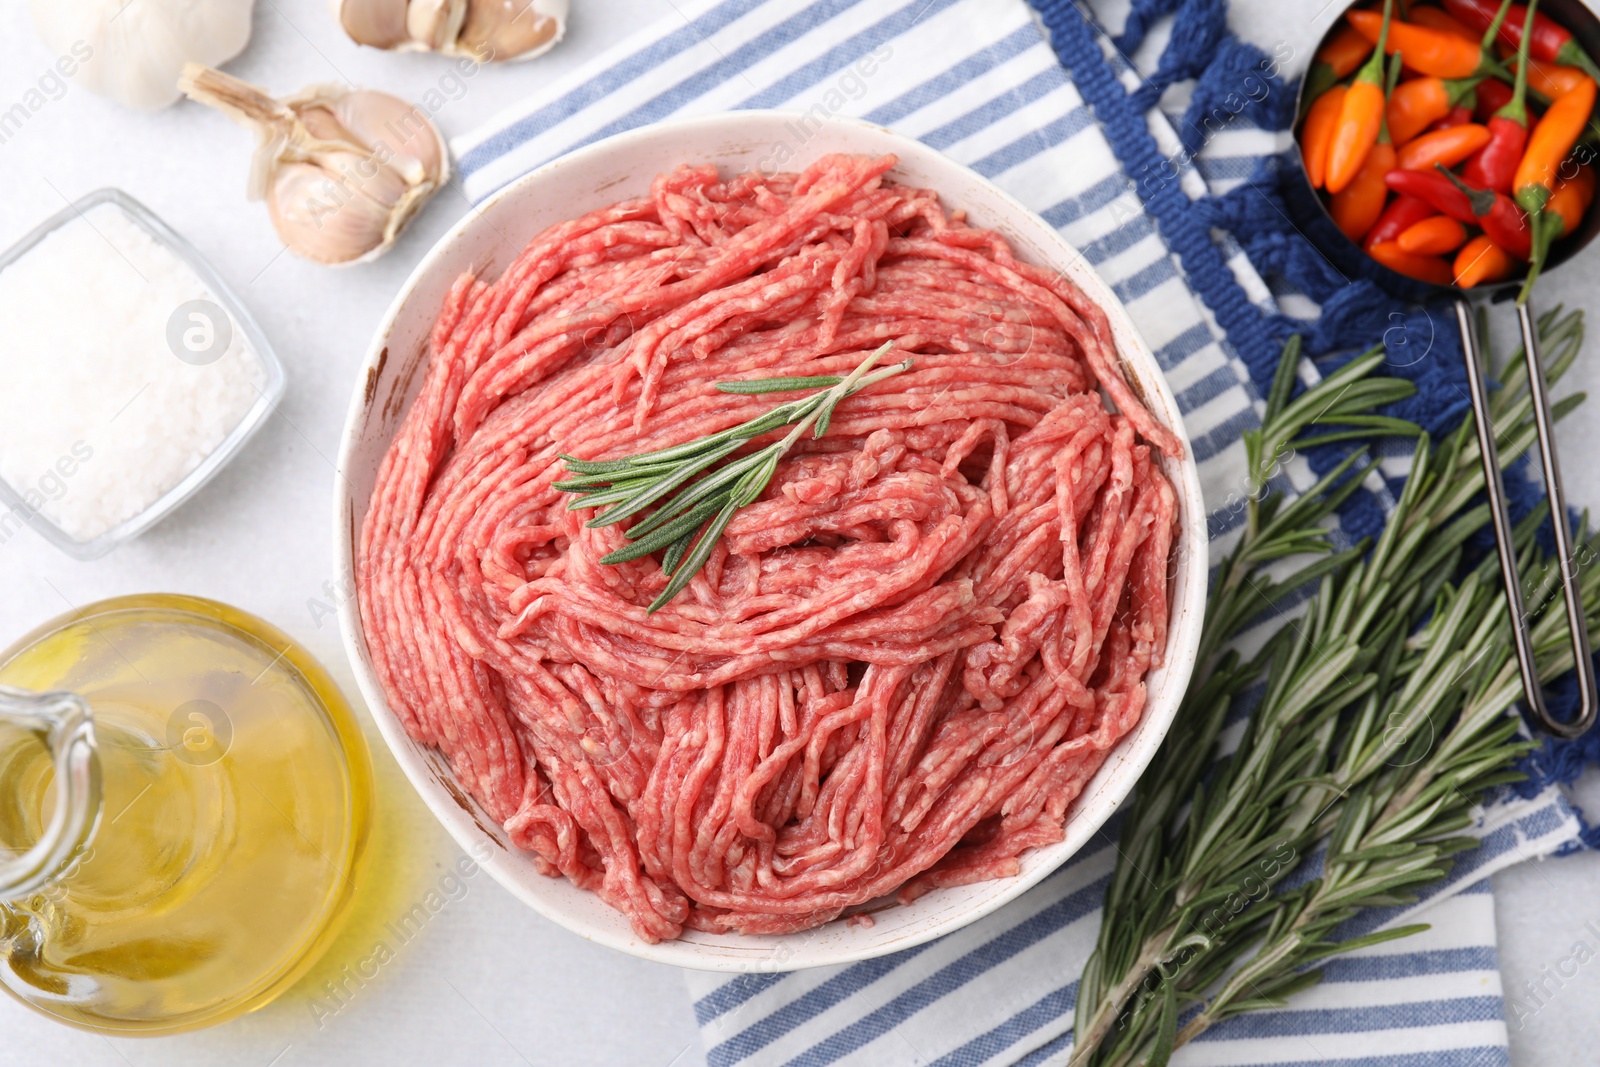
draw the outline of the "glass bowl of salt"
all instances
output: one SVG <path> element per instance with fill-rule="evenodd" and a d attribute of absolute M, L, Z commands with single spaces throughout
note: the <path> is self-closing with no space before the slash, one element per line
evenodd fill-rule
<path fill-rule="evenodd" d="M 192 496 L 232 458 L 269 416 L 285 390 L 283 368 L 257 324 L 219 275 L 192 246 L 134 198 L 109 187 L 90 194 L 43 223 L 0 257 L 0 485 L 0 546 L 28 524 L 70 556 L 95 559 L 150 528 Z"/>

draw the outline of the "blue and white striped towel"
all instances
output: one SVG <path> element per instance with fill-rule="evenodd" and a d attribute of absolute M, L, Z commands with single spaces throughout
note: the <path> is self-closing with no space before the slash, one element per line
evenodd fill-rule
<path fill-rule="evenodd" d="M 672 116 L 751 107 L 810 109 L 861 117 L 921 139 L 990 178 L 1056 225 L 1114 288 L 1155 352 L 1182 406 L 1211 507 L 1219 507 L 1242 481 L 1241 431 L 1255 424 L 1260 400 L 1217 315 L 1195 292 L 1214 292 L 1216 279 L 1190 278 L 1122 168 L 1108 138 L 1022 0 L 674 0 L 674 12 L 454 145 L 468 194 L 475 202 L 539 164 L 601 137 Z M 1056 1064 L 1067 1058 L 1076 979 L 1097 935 L 1100 901 L 1116 852 L 1104 831 L 1086 851 L 1010 906 L 940 941 L 862 964 L 787 974 L 687 976 L 709 1065 L 905 1065 Z M 1233 1019 L 1177 1053 L 1178 1064 L 1338 1063 L 1371 1065 L 1504 1064 L 1506 1039 L 1488 874 L 1520 860 L 1546 855 L 1577 836 L 1572 811 L 1552 789 L 1534 800 L 1499 803 L 1482 815 L 1482 847 L 1461 857 L 1450 880 L 1414 908 L 1365 918 L 1367 927 L 1425 918 L 1432 930 L 1330 963 L 1324 983 L 1294 998 L 1289 1009 Z M 1271 138 L 1244 133 L 1214 138 L 1205 174 L 1235 183 L 1246 170 L 1221 158 L 1271 152 Z M 1166 119 L 1152 112 L 1149 126 L 1188 197 L 1209 191 Z M 1250 303 L 1270 308 L 1273 296 L 1238 248 L 1219 236 L 1220 258 Z M 1212 515 L 1213 554 L 1225 552 L 1236 535 L 1222 508 Z M 1104 41 L 1101 56 L 1116 80 L 1135 85 L 1139 75 Z"/>

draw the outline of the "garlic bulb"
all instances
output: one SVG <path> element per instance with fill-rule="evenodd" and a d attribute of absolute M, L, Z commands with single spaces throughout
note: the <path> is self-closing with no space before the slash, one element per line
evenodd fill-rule
<path fill-rule="evenodd" d="M 355 42 L 383 49 L 406 51 L 434 51 L 484 62 L 527 59 L 544 53 L 562 38 L 568 13 L 568 0 L 333 0 L 335 11 L 346 32 Z"/>
<path fill-rule="evenodd" d="M 33 23 L 46 45 L 58 53 L 90 51 L 76 80 L 84 88 L 132 107 L 154 110 L 169 105 L 180 97 L 175 85 L 185 62 L 219 65 L 239 54 L 250 38 L 253 0 L 30 0 Z"/>
<path fill-rule="evenodd" d="M 448 150 L 441 134 L 419 109 L 387 93 L 336 86 L 315 86 L 278 101 L 254 86 L 212 69 L 190 64 L 184 71 L 179 88 L 194 100 L 217 108 L 258 133 L 249 186 L 250 199 L 265 201 L 278 236 L 291 251 L 317 262 L 336 266 L 370 260 L 386 252 L 419 208 L 449 180 Z"/>

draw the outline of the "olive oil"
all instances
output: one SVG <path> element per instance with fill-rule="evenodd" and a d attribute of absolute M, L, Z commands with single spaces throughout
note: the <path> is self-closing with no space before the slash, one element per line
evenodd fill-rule
<path fill-rule="evenodd" d="M 88 845 L 48 887 L 22 900 L 0 901 L 0 983 L 26 1003 L 70 1023 L 127 1034 L 175 1032 L 218 1022 L 270 1002 L 310 967 L 332 939 L 353 898 L 368 830 L 371 772 L 359 727 L 331 679 L 307 653 L 262 620 L 213 602 L 178 596 L 140 596 L 108 601 L 49 624 L 0 658 L 0 684 L 33 690 L 71 690 L 91 707 L 103 786 L 99 819 Z M 38 736 L 0 726 L 0 849 L 20 852 L 40 839 L 54 811 L 51 757 Z"/>

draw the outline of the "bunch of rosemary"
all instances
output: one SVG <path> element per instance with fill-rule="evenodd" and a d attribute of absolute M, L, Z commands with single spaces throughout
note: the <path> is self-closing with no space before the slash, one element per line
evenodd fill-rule
<path fill-rule="evenodd" d="M 1371 376 L 1383 359 L 1382 349 L 1367 353 L 1290 402 L 1300 346 L 1286 345 L 1260 429 L 1246 435 L 1250 487 L 1244 533 L 1215 576 L 1196 679 L 1127 816 L 1096 950 L 1083 971 L 1076 1007 L 1074 1065 L 1162 1065 L 1178 1047 L 1230 1016 L 1276 1005 L 1321 978 L 1314 965 L 1326 957 L 1423 929 L 1409 925 L 1339 942 L 1335 929 L 1362 909 L 1412 902 L 1419 889 L 1446 876 L 1454 852 L 1470 847 L 1471 809 L 1487 788 L 1518 778 L 1511 766 L 1528 748 L 1507 711 L 1522 693 L 1497 566 L 1493 558 L 1461 575 L 1463 543 L 1489 521 L 1486 504 L 1463 510 L 1483 484 L 1471 415 L 1436 449 L 1420 436 L 1405 489 L 1378 542 L 1335 553 L 1324 522 L 1359 482 L 1367 461 L 1359 451 L 1293 501 L 1266 486 L 1285 451 L 1321 442 L 1409 429 L 1372 411 L 1410 391 L 1406 383 Z M 1572 666 L 1553 567 L 1535 545 L 1536 513 L 1515 533 L 1542 674 L 1547 680 Z M 1492 400 L 1492 419 L 1504 464 L 1526 451 L 1535 437 L 1519 355 Z M 1582 344 L 1582 315 L 1555 310 L 1538 322 L 1552 380 L 1568 369 Z M 1252 687 L 1262 691 L 1235 750 L 1219 759 L 1219 740 L 1237 701 Z M 1270 612 L 1287 620 L 1249 659 L 1224 647 Z M 1583 600 L 1592 625 L 1600 621 L 1600 568 L 1581 572 Z M 1292 871 L 1321 855 L 1320 875 L 1283 887 Z M 1291 617 L 1288 602 L 1310 591 L 1302 613 Z M 1583 399 L 1576 395 L 1556 406 L 1559 418 Z"/>
<path fill-rule="evenodd" d="M 754 395 L 822 388 L 821 392 L 780 405 L 741 425 L 676 446 L 613 460 L 587 461 L 563 454 L 564 465 L 575 477 L 554 484 L 555 489 L 577 495 L 567 509 L 605 508 L 585 524 L 592 529 L 607 526 L 634 516 L 674 493 L 649 516 L 625 531 L 632 543 L 601 558 L 600 562 L 611 566 L 663 550 L 662 569 L 671 581 L 647 609 L 653 614 L 677 595 L 703 566 L 735 512 L 758 499 L 770 482 L 782 457 L 811 429 L 816 440 L 825 436 L 837 403 L 860 390 L 911 369 L 912 359 L 876 371 L 872 368 L 894 346 L 891 340 L 870 354 L 847 376 L 786 377 L 722 382 L 715 387 L 724 393 Z M 711 468 L 762 436 L 788 425 L 794 427 L 783 439 L 734 459 L 711 472 Z"/>

